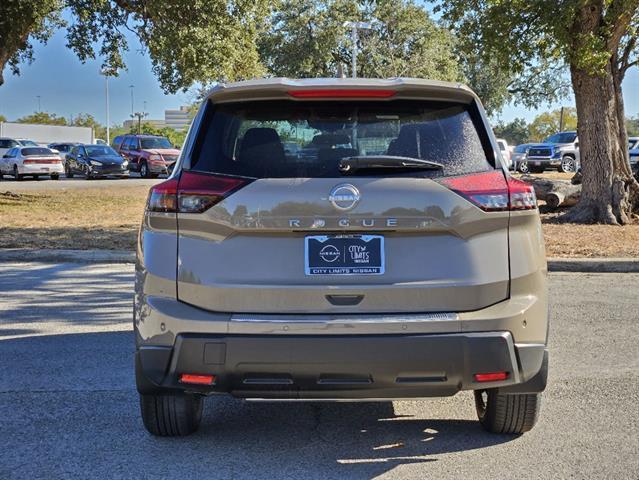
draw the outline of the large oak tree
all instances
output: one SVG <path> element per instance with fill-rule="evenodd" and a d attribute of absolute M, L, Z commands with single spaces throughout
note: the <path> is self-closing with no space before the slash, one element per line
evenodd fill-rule
<path fill-rule="evenodd" d="M 583 182 L 580 202 L 563 218 L 568 221 L 624 224 L 629 221 L 631 213 L 639 208 L 639 184 L 633 179 L 629 164 L 623 100 L 621 85 L 627 70 L 637 65 L 639 18 L 639 0 L 441 0 L 443 15 L 459 35 L 475 36 L 483 47 L 483 55 L 510 69 L 517 75 L 535 85 L 542 65 L 548 68 L 564 68 L 569 71 L 579 120 L 578 126 Z"/>
<path fill-rule="evenodd" d="M 257 51 L 256 40 L 260 25 L 268 11 L 271 0 L 2 0 L 0 4 L 0 86 L 3 82 L 2 72 L 7 64 L 14 73 L 19 73 L 19 64 L 33 61 L 33 42 L 45 41 L 58 29 L 65 28 L 68 46 L 84 61 L 101 56 L 104 68 L 112 74 L 125 67 L 123 56 L 128 48 L 125 32 L 133 33 L 150 56 L 154 70 L 164 91 L 172 93 L 188 88 L 195 82 L 209 82 L 213 80 L 234 80 L 254 77 L 265 73 Z"/>

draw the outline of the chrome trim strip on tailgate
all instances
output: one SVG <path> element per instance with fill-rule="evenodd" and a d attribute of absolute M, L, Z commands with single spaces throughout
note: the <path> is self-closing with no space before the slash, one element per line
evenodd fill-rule
<path fill-rule="evenodd" d="M 445 312 L 405 315 L 272 315 L 240 314 L 232 315 L 229 324 L 229 333 L 246 334 L 371 334 L 406 333 L 447 333 L 460 331 L 459 317 L 457 313 Z"/>

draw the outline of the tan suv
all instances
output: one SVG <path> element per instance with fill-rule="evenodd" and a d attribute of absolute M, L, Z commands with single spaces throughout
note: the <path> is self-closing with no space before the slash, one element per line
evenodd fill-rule
<path fill-rule="evenodd" d="M 201 420 L 203 397 L 220 394 L 263 399 L 391 399 L 453 395 L 462 390 L 474 390 L 479 421 L 489 432 L 524 433 L 535 424 L 547 375 L 548 314 L 545 251 L 534 189 L 509 176 L 480 102 L 473 92 L 462 85 L 414 79 L 265 79 L 217 86 L 205 99 L 189 133 L 183 154 L 170 178 L 151 189 L 139 237 L 135 297 L 136 373 L 143 422 L 155 435 L 184 435 L 196 430 Z"/>

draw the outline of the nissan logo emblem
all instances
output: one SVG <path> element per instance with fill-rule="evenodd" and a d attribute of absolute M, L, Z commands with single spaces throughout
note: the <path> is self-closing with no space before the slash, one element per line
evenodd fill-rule
<path fill-rule="evenodd" d="M 360 197 L 360 193 L 356 187 L 350 184 L 341 184 L 336 186 L 332 189 L 328 198 L 331 203 L 337 210 L 344 211 L 352 209 L 359 203 Z"/>

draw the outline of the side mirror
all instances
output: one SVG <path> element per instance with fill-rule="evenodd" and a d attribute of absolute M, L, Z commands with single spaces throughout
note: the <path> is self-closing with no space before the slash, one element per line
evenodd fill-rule
<path fill-rule="evenodd" d="M 579 148 L 579 142 L 577 142 L 574 144 L 575 148 Z"/>
<path fill-rule="evenodd" d="M 6 153 L 5 155 L 4 153 L 3 158 L 9 158 L 9 157 Z"/>

